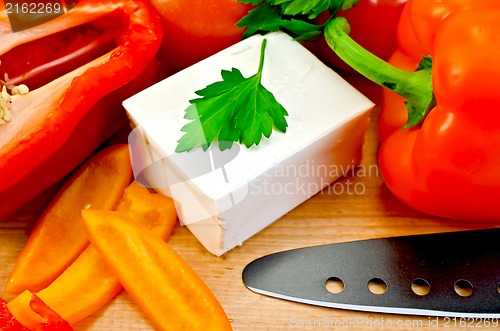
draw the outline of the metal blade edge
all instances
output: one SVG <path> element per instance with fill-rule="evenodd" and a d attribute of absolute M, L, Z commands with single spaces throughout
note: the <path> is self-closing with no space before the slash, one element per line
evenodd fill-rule
<path fill-rule="evenodd" d="M 389 314 L 410 315 L 436 317 L 451 317 L 466 318 L 489 319 L 500 319 L 500 313 L 490 314 L 464 313 L 430 310 L 391 307 L 375 306 L 369 306 L 337 303 L 331 302 L 311 300 L 284 295 L 259 289 L 247 285 L 248 289 L 256 293 L 289 301 L 318 306 L 337 309 L 365 312 L 384 313 Z"/>

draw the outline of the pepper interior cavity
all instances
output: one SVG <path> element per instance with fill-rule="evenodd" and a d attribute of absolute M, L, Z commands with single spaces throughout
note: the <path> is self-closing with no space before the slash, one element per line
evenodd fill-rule
<path fill-rule="evenodd" d="M 57 78 L 66 74 L 111 51 L 121 43 L 127 24 L 117 15 L 111 13 L 88 23 L 64 30 L 15 47 L 0 56 L 0 76 L 7 87 L 15 85 L 25 84 L 33 90 L 40 87 Z"/>

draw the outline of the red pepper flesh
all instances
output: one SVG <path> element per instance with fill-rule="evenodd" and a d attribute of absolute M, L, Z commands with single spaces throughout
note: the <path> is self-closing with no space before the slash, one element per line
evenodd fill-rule
<path fill-rule="evenodd" d="M 37 324 L 32 331 L 74 331 L 70 324 L 62 319 L 57 313 L 52 310 L 39 298 L 35 295 L 33 295 L 30 304 L 31 309 L 42 317 L 47 321 L 45 323 Z M 30 329 L 26 328 L 15 319 L 8 309 L 7 302 L 0 298 L 0 331 L 30 331 Z"/>
<path fill-rule="evenodd" d="M 6 219 L 72 170 L 117 130 L 126 125 L 128 121 L 121 106 L 121 100 L 160 79 L 155 71 L 146 71 L 142 80 L 128 84 L 140 75 L 152 62 L 162 39 L 161 24 L 157 13 L 147 1 L 81 0 L 72 10 L 40 27 L 36 27 L 12 34 L 5 11 L 0 14 L 0 75 L 7 74 L 6 84 L 26 83 L 31 90 L 27 95 L 13 97 L 12 110 L 12 121 L 0 126 L 0 201 L 0 220 Z"/>
<path fill-rule="evenodd" d="M 0 298 L 0 331 L 28 331 L 30 330 L 26 328 L 17 321 L 13 316 L 8 309 L 6 301 Z"/>
<path fill-rule="evenodd" d="M 34 293 L 30 303 L 31 309 L 42 317 L 47 320 L 47 322 L 35 325 L 34 331 L 73 331 L 73 329 L 69 323 L 61 318 L 61 316 L 54 311 L 48 306 L 38 297 Z"/>

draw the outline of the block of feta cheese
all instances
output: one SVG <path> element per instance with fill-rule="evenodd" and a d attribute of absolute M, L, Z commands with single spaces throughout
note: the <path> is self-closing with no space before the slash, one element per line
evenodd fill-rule
<path fill-rule="evenodd" d="M 373 103 L 326 66 L 304 47 L 286 34 L 277 32 L 244 40 L 154 85 L 123 102 L 134 128 L 129 137 L 134 173 L 137 180 L 174 199 L 180 220 L 210 253 L 219 256 L 239 245 L 333 182 L 349 169 L 360 163 L 361 151 Z M 187 153 L 175 153 L 177 142 L 183 134 L 180 129 L 190 121 L 183 118 L 190 100 L 200 97 L 194 93 L 221 79 L 221 70 L 239 69 L 245 77 L 253 76 L 258 69 L 262 39 L 267 39 L 262 79 L 263 86 L 270 91 L 288 112 L 286 133 L 274 131 L 269 139 L 263 139 L 259 145 L 248 148 L 237 143 L 230 149 L 222 152 L 214 145 L 206 151 L 199 148 Z"/>

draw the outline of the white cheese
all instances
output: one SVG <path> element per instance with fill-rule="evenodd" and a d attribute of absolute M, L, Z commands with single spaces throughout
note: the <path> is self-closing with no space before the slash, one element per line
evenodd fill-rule
<path fill-rule="evenodd" d="M 180 220 L 212 254 L 219 256 L 237 246 L 340 177 L 343 172 L 360 163 L 361 150 L 373 103 L 356 90 L 301 45 L 283 33 L 273 33 L 265 36 L 255 36 L 245 40 L 162 81 L 130 98 L 123 103 L 135 127 L 130 137 L 134 173 L 138 179 L 175 200 Z M 286 134 L 274 131 L 269 139 L 264 139 L 257 147 L 247 148 L 237 145 L 222 154 L 215 149 L 205 152 L 175 153 L 177 142 L 183 134 L 180 130 L 188 121 L 183 117 L 190 100 L 198 97 L 195 92 L 221 79 L 221 70 L 239 69 L 246 78 L 257 73 L 262 38 L 267 38 L 267 43 L 262 83 L 286 109 L 289 115 L 286 119 L 289 125 Z"/>

